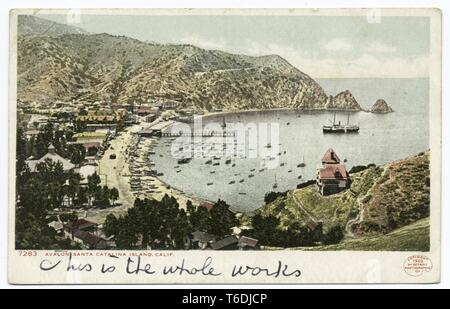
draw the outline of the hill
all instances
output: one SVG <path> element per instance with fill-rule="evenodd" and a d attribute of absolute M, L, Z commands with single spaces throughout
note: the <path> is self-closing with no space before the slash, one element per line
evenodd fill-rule
<path fill-rule="evenodd" d="M 114 36 L 107 34 L 90 34 L 60 30 L 61 35 L 53 36 L 19 35 L 18 46 L 18 99 L 25 102 L 80 101 L 92 101 L 99 100 L 116 103 L 170 100 L 183 107 L 206 111 L 217 109 L 234 110 L 284 108 L 360 110 L 360 106 L 353 97 L 346 92 L 333 98 L 326 95 L 318 83 L 278 55 L 255 57 L 227 53 L 222 51 L 202 49 L 191 45 L 171 45 L 147 43 L 123 36 Z M 32 29 L 36 23 L 33 17 L 19 19 L 21 29 Z"/>
<path fill-rule="evenodd" d="M 350 189 L 333 195 L 322 196 L 315 185 L 311 185 L 289 192 L 264 206 L 255 213 L 266 217 L 275 216 L 280 222 L 278 228 L 282 230 L 287 230 L 292 226 L 299 223 L 306 225 L 310 222 L 322 222 L 325 231 L 337 226 L 343 227 L 347 236 L 361 240 L 370 237 L 375 237 L 387 234 L 429 217 L 430 189 L 429 166 L 429 151 L 411 157 L 381 166 L 370 166 L 361 171 L 350 174 L 352 181 Z"/>
<path fill-rule="evenodd" d="M 289 248 L 292 250 L 319 251 L 339 251 L 343 250 L 350 251 L 417 251 L 426 252 L 430 250 L 430 232 L 429 219 L 425 218 L 386 234 L 380 235 L 346 239 L 340 243 L 334 245 L 310 247 L 306 248 L 305 247 Z"/>
<path fill-rule="evenodd" d="M 18 32 L 17 32 L 19 36 L 43 36 L 56 37 L 65 34 L 88 34 L 87 32 L 80 28 L 50 21 L 45 19 L 30 15 L 18 15 Z"/>

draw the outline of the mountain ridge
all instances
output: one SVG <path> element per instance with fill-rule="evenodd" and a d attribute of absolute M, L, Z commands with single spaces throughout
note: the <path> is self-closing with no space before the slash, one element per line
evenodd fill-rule
<path fill-rule="evenodd" d="M 18 37 L 18 99 L 25 102 L 76 101 L 105 101 L 113 103 L 150 102 L 157 100 L 170 100 L 176 102 L 182 108 L 192 108 L 196 110 L 210 111 L 216 109 L 234 110 L 279 108 L 361 110 L 361 108 L 351 94 L 345 93 L 332 97 L 327 95 L 318 83 L 279 55 L 268 55 L 256 57 L 229 53 L 218 50 L 207 50 L 188 44 L 162 44 L 148 43 L 132 38 L 104 33 L 98 34 L 90 34 L 58 30 L 59 24 L 53 27 L 56 33 L 63 34 L 52 36 L 39 36 L 28 33 Z M 24 23 L 29 22 L 30 18 L 22 19 Z"/>

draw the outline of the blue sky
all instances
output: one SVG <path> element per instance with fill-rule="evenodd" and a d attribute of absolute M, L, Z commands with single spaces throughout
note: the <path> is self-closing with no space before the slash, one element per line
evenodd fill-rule
<path fill-rule="evenodd" d="M 186 43 L 209 49 L 217 49 L 234 53 L 256 55 L 278 54 L 306 73 L 316 78 L 389 77 L 428 77 L 429 35 L 429 17 L 381 17 L 376 23 L 363 16 L 336 17 L 332 16 L 273 16 L 227 15 L 223 16 L 187 15 L 136 15 L 101 15 L 83 14 L 76 18 L 69 18 L 65 15 L 46 15 L 41 17 L 60 22 L 72 24 L 93 33 L 107 33 L 132 37 L 140 40 L 161 43 Z"/>

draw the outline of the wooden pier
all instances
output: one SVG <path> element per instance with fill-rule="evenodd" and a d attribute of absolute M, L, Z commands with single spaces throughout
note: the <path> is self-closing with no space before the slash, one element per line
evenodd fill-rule
<path fill-rule="evenodd" d="M 161 137 L 167 137 L 165 138 L 176 137 L 236 137 L 236 132 L 218 132 L 213 131 L 209 132 L 163 132 L 161 133 Z"/>

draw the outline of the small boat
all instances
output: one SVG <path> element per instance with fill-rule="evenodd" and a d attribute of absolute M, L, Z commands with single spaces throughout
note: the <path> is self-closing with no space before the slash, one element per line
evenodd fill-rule
<path fill-rule="evenodd" d="M 251 169 L 250 172 L 254 172 L 255 170 L 256 169 Z"/>
<path fill-rule="evenodd" d="M 239 182 L 240 183 L 242 183 L 246 180 L 243 179 L 242 178 Z"/>
<path fill-rule="evenodd" d="M 263 168 L 258 171 L 261 172 L 265 171 L 265 168 Z"/>
<path fill-rule="evenodd" d="M 182 170 L 177 170 L 176 173 L 180 173 L 181 171 Z"/>
<path fill-rule="evenodd" d="M 254 177 L 254 174 L 250 174 L 249 176 L 248 174 L 248 178 L 250 178 Z"/>
<path fill-rule="evenodd" d="M 244 192 L 240 192 L 237 194 L 242 195 L 246 195 L 248 194 Z"/>
<path fill-rule="evenodd" d="M 233 181 L 230 181 L 229 184 L 235 184 L 235 183 L 234 179 Z"/>
<path fill-rule="evenodd" d="M 301 179 L 302 177 L 300 174 L 297 178 L 297 179 Z"/>
<path fill-rule="evenodd" d="M 214 163 L 213 166 L 219 166 L 221 164 L 217 162 L 218 163 Z"/>
<path fill-rule="evenodd" d="M 212 160 L 208 160 L 204 163 L 206 164 L 209 165 L 207 164 L 212 164 Z"/>
<path fill-rule="evenodd" d="M 293 170 L 289 170 L 288 173 L 291 173 L 292 171 Z"/>
<path fill-rule="evenodd" d="M 303 161 L 296 166 L 299 167 L 305 167 L 306 165 L 304 161 L 304 157 L 303 156 Z"/>
<path fill-rule="evenodd" d="M 236 166 L 235 162 L 233 165 L 232 163 L 232 167 L 235 167 Z"/>
<path fill-rule="evenodd" d="M 231 159 L 227 159 L 225 162 L 225 164 L 230 164 L 231 163 Z"/>
<path fill-rule="evenodd" d="M 289 123 L 288 121 L 286 125 L 290 125 L 290 121 Z"/>
<path fill-rule="evenodd" d="M 211 183 L 207 183 L 207 186 L 209 186 L 213 185 L 213 182 L 209 182 Z"/>
<path fill-rule="evenodd" d="M 273 146 L 269 143 L 264 147 L 266 148 L 270 148 Z"/>
<path fill-rule="evenodd" d="M 215 171 L 210 171 L 210 174 L 215 174 Z"/>
<path fill-rule="evenodd" d="M 281 163 L 280 165 L 281 167 L 285 165 L 285 163 Z"/>
<path fill-rule="evenodd" d="M 178 164 L 184 164 L 188 163 L 193 159 L 191 158 L 181 158 L 183 159 L 178 159 Z"/>

